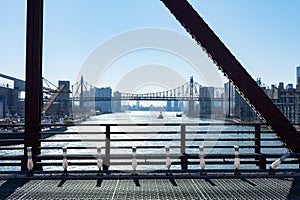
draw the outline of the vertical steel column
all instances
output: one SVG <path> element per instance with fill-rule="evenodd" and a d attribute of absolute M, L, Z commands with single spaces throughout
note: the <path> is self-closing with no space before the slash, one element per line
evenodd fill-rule
<path fill-rule="evenodd" d="M 261 129 L 260 124 L 256 124 L 255 127 L 255 153 L 259 153 L 257 154 L 261 153 Z"/>
<path fill-rule="evenodd" d="M 32 147 L 32 153 L 33 157 L 34 169 L 40 169 L 36 164 L 36 160 L 35 156 L 40 154 L 40 147 L 41 145 L 39 140 L 40 136 L 41 109 L 42 105 L 42 57 L 43 15 L 43 0 L 27 0 L 27 18 L 26 41 L 26 83 L 25 114 L 25 133 L 24 158 L 26 158 L 27 152 L 27 147 Z M 27 170 L 26 165 L 26 159 L 22 159 L 21 170 Z"/>
<path fill-rule="evenodd" d="M 254 134 L 255 140 L 255 153 L 257 154 L 261 154 L 261 126 L 260 124 L 256 124 L 255 127 L 255 132 L 254 130 L 255 136 Z M 261 156 L 254 158 L 259 161 L 259 164 L 256 165 L 259 166 L 259 169 L 266 169 L 266 159 L 263 155 L 259 155 Z"/>
<path fill-rule="evenodd" d="M 83 111 L 84 105 L 83 99 L 84 95 L 83 97 L 83 91 L 84 83 L 83 76 L 81 76 L 80 85 L 80 112 L 85 112 Z"/>
<path fill-rule="evenodd" d="M 184 124 L 179 125 L 181 126 L 181 141 L 180 146 L 181 144 L 180 149 L 180 154 L 184 154 L 186 151 L 186 125 Z"/>
<path fill-rule="evenodd" d="M 110 140 L 110 125 L 106 125 L 105 128 L 106 126 L 105 139 L 106 137 L 105 142 L 105 155 L 103 168 L 104 170 L 108 170 L 110 166 L 110 147 L 111 149 Z"/>
<path fill-rule="evenodd" d="M 180 155 L 181 165 L 181 169 L 183 170 L 187 170 L 188 168 L 188 157 L 186 153 L 186 126 L 185 124 L 181 124 L 181 142 L 180 151 L 181 157 Z"/>
<path fill-rule="evenodd" d="M 190 83 L 189 88 L 190 86 L 189 90 L 190 88 L 190 93 L 189 108 L 189 114 L 192 115 L 194 114 L 194 98 L 193 100 L 194 94 L 193 96 L 194 84 L 193 77 L 190 77 Z"/>
<path fill-rule="evenodd" d="M 228 116 L 226 117 L 230 118 L 231 114 L 231 84 L 229 80 L 228 85 L 228 97 L 229 95 L 228 102 Z"/>

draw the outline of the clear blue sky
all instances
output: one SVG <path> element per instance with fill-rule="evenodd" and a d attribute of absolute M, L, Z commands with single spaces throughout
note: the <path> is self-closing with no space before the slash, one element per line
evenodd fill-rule
<path fill-rule="evenodd" d="M 159 0 L 45 0 L 44 35 L 44 54 L 43 75 L 54 84 L 60 79 L 69 80 L 73 84 L 81 67 L 92 51 L 103 42 L 114 36 L 137 28 L 154 27 L 173 30 L 190 37 Z M 295 67 L 300 64 L 300 18 L 299 14 L 300 0 L 280 1 L 276 0 L 190 0 L 193 6 L 247 70 L 255 79 L 261 77 L 263 82 L 268 85 L 275 84 L 281 81 L 295 84 Z M 0 0 L 0 72 L 9 75 L 24 79 L 25 75 L 24 63 L 26 10 L 25 0 Z M 111 84 L 106 82 L 106 86 Z"/>

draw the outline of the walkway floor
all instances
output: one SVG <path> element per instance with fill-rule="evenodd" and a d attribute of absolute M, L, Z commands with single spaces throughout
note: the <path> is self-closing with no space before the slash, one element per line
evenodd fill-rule
<path fill-rule="evenodd" d="M 71 174 L 67 177 L 56 174 L 44 175 L 37 175 L 29 178 L 24 175 L 5 176 L 2 174 L 0 178 L 0 199 L 123 199 L 160 199 L 164 200 L 169 199 L 175 200 L 176 199 L 300 199 L 300 173 L 285 176 L 281 174 L 271 176 L 258 174 L 249 176 L 245 175 L 237 176 L 211 176 L 189 175 L 179 176 L 175 175 L 171 176 L 145 176 L 141 175 L 134 177 L 127 175 L 106 175 L 102 177 L 83 175 L 79 176 L 75 174 Z"/>

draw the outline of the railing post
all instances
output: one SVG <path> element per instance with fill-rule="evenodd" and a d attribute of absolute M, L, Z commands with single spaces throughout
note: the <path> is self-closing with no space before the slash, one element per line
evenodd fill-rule
<path fill-rule="evenodd" d="M 260 124 L 256 124 L 255 127 L 255 153 L 261 153 L 261 135 L 260 128 Z"/>
<path fill-rule="evenodd" d="M 180 152 L 182 156 L 184 154 L 186 149 L 185 150 L 186 146 L 186 126 L 185 124 L 181 124 L 181 148 Z"/>
<path fill-rule="evenodd" d="M 99 172 L 98 170 L 97 176 L 103 176 L 102 170 L 103 168 L 103 160 L 102 158 L 101 147 L 97 147 L 97 165 Z"/>
<path fill-rule="evenodd" d="M 106 125 L 105 128 L 106 126 L 105 136 L 106 140 L 105 138 L 105 157 L 103 166 L 103 170 L 108 170 L 110 165 L 110 125 Z"/>
<path fill-rule="evenodd" d="M 261 154 L 261 126 L 260 124 L 256 124 L 255 127 L 255 153 L 260 154 Z M 259 162 L 259 169 L 266 169 L 266 158 L 263 156 L 258 156 L 260 157 L 255 159 L 257 160 L 258 158 Z"/>
<path fill-rule="evenodd" d="M 266 161 L 266 157 L 264 156 L 260 156 L 259 161 L 259 169 L 266 169 L 266 163 L 267 165 Z"/>
<path fill-rule="evenodd" d="M 67 170 L 68 166 L 67 153 L 67 147 L 62 147 L 63 153 L 63 161 L 62 165 L 64 172 L 63 171 L 63 176 L 68 176 L 68 171 Z"/>
<path fill-rule="evenodd" d="M 180 151 L 181 157 L 180 155 L 181 165 L 181 169 L 183 170 L 187 170 L 188 168 L 188 157 L 185 151 L 186 151 L 186 126 L 185 124 L 181 124 L 181 146 Z"/>

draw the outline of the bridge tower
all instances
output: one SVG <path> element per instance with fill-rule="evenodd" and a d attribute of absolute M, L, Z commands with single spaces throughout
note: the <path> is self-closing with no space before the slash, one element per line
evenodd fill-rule
<path fill-rule="evenodd" d="M 193 76 L 191 76 L 190 79 L 190 87 L 189 85 L 190 89 L 190 93 L 189 106 L 189 112 L 188 110 L 189 115 L 193 114 L 194 112 L 194 102 L 193 95 L 194 97 L 193 93 L 194 85 Z"/>
<path fill-rule="evenodd" d="M 82 111 L 84 107 L 83 96 L 84 92 L 84 88 L 82 87 L 84 87 L 84 83 L 83 76 L 81 76 L 80 85 L 80 110 Z"/>

